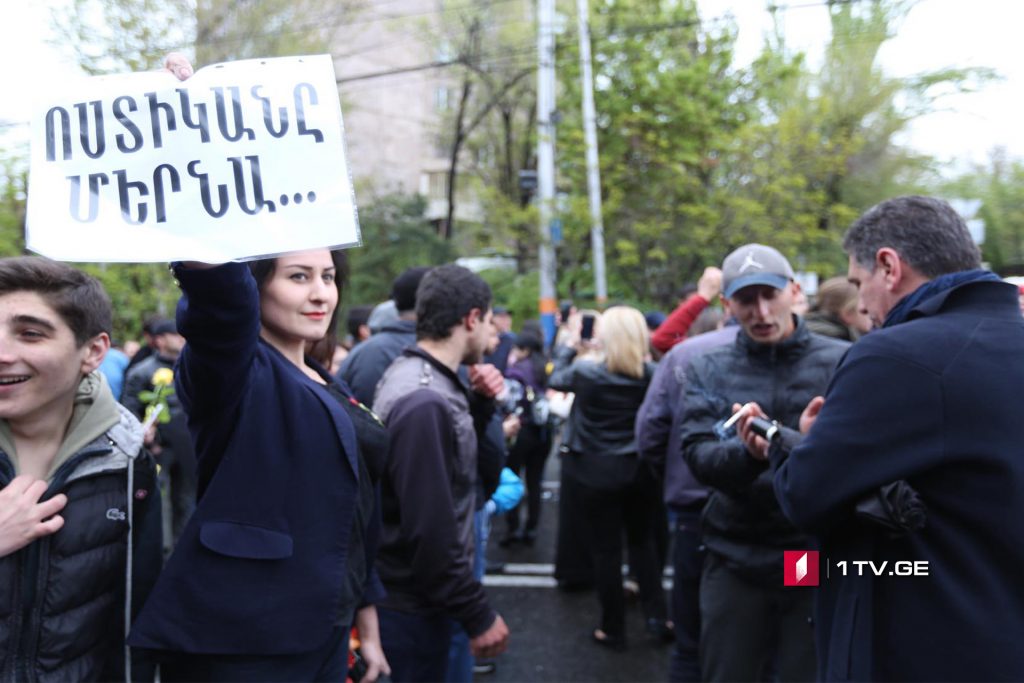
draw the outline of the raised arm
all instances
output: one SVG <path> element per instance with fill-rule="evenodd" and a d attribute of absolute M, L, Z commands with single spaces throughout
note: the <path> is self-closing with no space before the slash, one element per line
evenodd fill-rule
<path fill-rule="evenodd" d="M 246 264 L 230 263 L 215 268 L 198 270 L 179 265 L 175 267 L 175 273 L 183 292 L 177 308 L 177 327 L 187 342 L 179 359 L 175 379 L 179 396 L 191 419 L 209 414 L 228 419 L 243 396 L 247 377 L 257 351 L 260 328 L 259 300 L 255 282 Z"/>

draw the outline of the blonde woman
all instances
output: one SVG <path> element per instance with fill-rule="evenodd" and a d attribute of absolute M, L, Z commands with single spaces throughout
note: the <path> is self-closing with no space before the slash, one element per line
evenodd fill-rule
<path fill-rule="evenodd" d="M 584 519 L 593 563 L 594 579 L 602 610 L 601 625 L 592 632 L 594 642 L 620 651 L 626 647 L 625 604 L 622 587 L 623 529 L 630 543 L 632 568 L 637 577 L 649 634 L 667 642 L 672 639 L 656 557 L 654 531 L 660 490 L 655 478 L 646 466 L 638 461 L 633 423 L 655 368 L 648 358 L 649 333 L 643 315 L 634 308 L 619 306 L 608 309 L 595 323 L 593 340 L 586 342 L 575 331 L 570 346 L 561 348 L 556 357 L 556 368 L 548 383 L 551 388 L 576 394 L 565 439 L 568 452 L 563 460 L 563 476 L 576 486 L 579 509 L 574 517 Z"/>

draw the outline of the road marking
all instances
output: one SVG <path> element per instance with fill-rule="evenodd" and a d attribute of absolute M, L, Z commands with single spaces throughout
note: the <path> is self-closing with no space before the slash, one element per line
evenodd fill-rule
<path fill-rule="evenodd" d="M 502 575 L 522 575 L 545 576 L 553 576 L 554 572 L 554 564 L 548 563 L 505 563 Z M 674 573 L 673 567 L 669 566 L 664 569 L 664 577 L 672 577 Z M 624 575 L 628 573 L 628 566 L 623 564 L 622 571 Z"/>
<path fill-rule="evenodd" d="M 484 587 L 501 588 L 545 588 L 549 589 L 558 587 L 558 583 L 554 577 L 550 576 L 510 575 L 485 575 L 483 582 Z M 672 581 L 667 578 L 663 580 L 663 588 L 669 591 L 672 587 Z"/>
<path fill-rule="evenodd" d="M 541 588 L 556 588 L 558 584 L 556 580 L 552 577 L 513 575 L 486 575 L 483 581 L 484 587 L 518 587 Z"/>
<path fill-rule="evenodd" d="M 505 563 L 503 574 L 522 574 L 551 576 L 554 572 L 554 564 L 546 563 Z"/>

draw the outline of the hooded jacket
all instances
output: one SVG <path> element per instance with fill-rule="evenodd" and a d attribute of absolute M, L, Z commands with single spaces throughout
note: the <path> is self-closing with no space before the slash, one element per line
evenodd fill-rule
<path fill-rule="evenodd" d="M 732 413 L 733 403 L 757 402 L 769 417 L 788 427 L 798 428 L 800 414 L 813 397 L 824 394 L 834 370 L 849 344 L 810 333 L 801 318 L 797 317 L 794 333 L 774 345 L 757 343 L 741 329 L 734 343 L 711 350 L 692 360 L 686 370 L 681 439 L 682 454 L 696 478 L 712 489 L 703 517 L 704 540 L 709 549 L 725 559 L 729 567 L 749 580 L 771 587 L 783 585 L 783 549 L 803 548 L 807 538 L 784 517 L 775 496 L 768 464 L 752 457 L 733 429 L 724 434 L 720 426 Z"/>
<path fill-rule="evenodd" d="M 125 679 L 125 661 L 131 663 L 134 680 L 152 679 L 153 668 L 132 655 L 124 644 L 128 624 L 145 598 L 160 569 L 161 551 L 160 505 L 153 461 L 142 449 L 142 427 L 130 412 L 115 402 L 105 379 L 96 371 L 81 381 L 69 429 L 47 476 L 49 487 L 42 497 L 43 501 L 63 492 L 69 501 L 61 513 L 66 522 L 60 530 L 0 559 L 0 681 L 79 681 Z M 0 421 L 0 487 L 6 487 L 19 471 L 13 439 L 6 421 Z"/>

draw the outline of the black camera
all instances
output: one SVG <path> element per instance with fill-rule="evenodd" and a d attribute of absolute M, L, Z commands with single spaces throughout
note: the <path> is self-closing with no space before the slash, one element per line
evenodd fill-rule
<path fill-rule="evenodd" d="M 750 427 L 751 431 L 765 439 L 770 443 L 780 434 L 780 425 L 776 421 L 754 416 L 750 421 Z"/>

